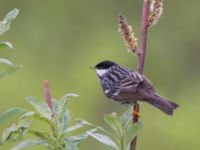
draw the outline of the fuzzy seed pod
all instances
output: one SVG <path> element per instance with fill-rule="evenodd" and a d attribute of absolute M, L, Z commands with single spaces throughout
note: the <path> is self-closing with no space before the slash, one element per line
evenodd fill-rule
<path fill-rule="evenodd" d="M 156 24 L 159 20 L 163 12 L 163 0 L 152 0 L 150 10 L 151 10 L 151 14 L 148 18 L 148 26 L 150 27 L 156 25 Z"/>
<path fill-rule="evenodd" d="M 125 43 L 125 44 L 128 48 L 128 50 L 133 52 L 134 53 L 138 53 L 137 44 L 137 38 L 135 36 L 134 31 L 133 33 L 131 25 L 129 25 L 125 17 L 126 16 L 120 15 L 119 16 L 118 21 L 119 27 L 119 31 L 120 31 Z"/>

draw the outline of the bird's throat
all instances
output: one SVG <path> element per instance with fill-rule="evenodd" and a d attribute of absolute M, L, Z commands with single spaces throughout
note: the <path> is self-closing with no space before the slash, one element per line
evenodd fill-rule
<path fill-rule="evenodd" d="M 99 77 L 101 77 L 107 73 L 107 69 L 96 69 L 96 72 Z"/>

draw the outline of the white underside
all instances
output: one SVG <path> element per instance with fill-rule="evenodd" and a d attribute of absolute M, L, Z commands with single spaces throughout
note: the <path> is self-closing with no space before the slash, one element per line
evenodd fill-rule
<path fill-rule="evenodd" d="M 110 92 L 110 89 L 106 90 L 105 89 L 105 94 L 106 94 Z"/>

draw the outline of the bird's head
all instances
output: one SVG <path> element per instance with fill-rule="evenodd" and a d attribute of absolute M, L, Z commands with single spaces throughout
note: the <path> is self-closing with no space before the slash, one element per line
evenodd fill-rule
<path fill-rule="evenodd" d="M 118 65 L 114 62 L 109 60 L 104 60 L 106 61 L 103 61 L 94 66 L 94 70 L 95 69 L 98 76 L 101 77 L 105 74 L 107 73 L 108 69 L 112 67 Z"/>

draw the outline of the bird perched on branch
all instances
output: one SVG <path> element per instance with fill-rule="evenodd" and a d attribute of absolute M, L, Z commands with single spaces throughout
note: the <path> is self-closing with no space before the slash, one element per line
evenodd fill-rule
<path fill-rule="evenodd" d="M 119 66 L 118 64 L 112 61 L 106 60 L 97 64 L 94 68 L 96 71 L 97 76 L 99 77 L 102 88 L 105 95 L 109 98 L 113 99 L 118 102 L 124 104 L 133 104 L 137 101 L 146 102 L 152 105 L 169 115 L 173 115 L 173 110 L 177 108 L 178 106 L 179 105 L 166 99 L 159 95 L 156 91 L 152 83 L 143 75 L 136 71 L 133 71 L 127 68 Z"/>

